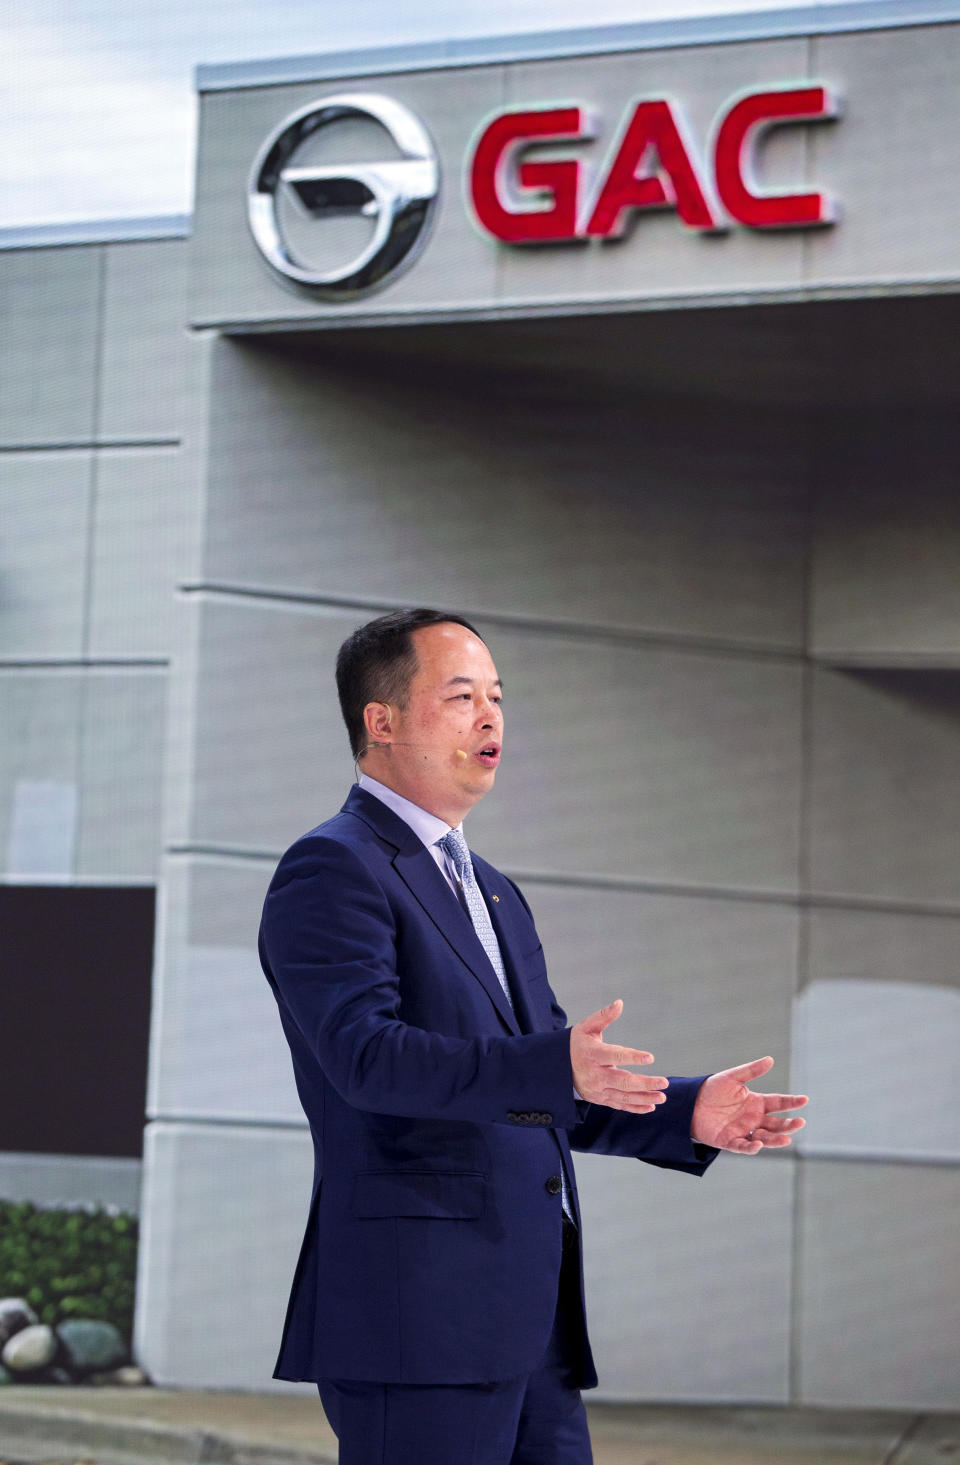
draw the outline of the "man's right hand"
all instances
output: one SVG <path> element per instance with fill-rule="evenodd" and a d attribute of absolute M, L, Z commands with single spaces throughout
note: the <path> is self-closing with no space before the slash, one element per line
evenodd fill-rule
<path fill-rule="evenodd" d="M 603 1036 L 605 1029 L 622 1015 L 623 1001 L 619 999 L 574 1025 L 570 1032 L 570 1050 L 574 1086 L 582 1099 L 616 1109 L 637 1113 L 649 1113 L 666 1099 L 664 1091 L 668 1086 L 668 1078 L 630 1073 L 623 1065 L 645 1065 L 653 1062 L 653 1055 L 648 1052 L 607 1044 Z"/>

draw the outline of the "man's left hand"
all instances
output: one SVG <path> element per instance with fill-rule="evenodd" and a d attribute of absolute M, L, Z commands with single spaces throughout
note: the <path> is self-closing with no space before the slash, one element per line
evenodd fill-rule
<path fill-rule="evenodd" d="M 701 1086 L 693 1111 L 691 1131 L 694 1142 L 741 1154 L 754 1155 L 764 1148 L 783 1147 L 791 1143 L 791 1134 L 805 1125 L 803 1117 L 780 1117 L 783 1112 L 801 1107 L 809 1101 L 806 1095 L 760 1094 L 746 1087 L 750 1080 L 761 1077 L 773 1067 L 774 1059 L 768 1056 L 709 1076 Z"/>

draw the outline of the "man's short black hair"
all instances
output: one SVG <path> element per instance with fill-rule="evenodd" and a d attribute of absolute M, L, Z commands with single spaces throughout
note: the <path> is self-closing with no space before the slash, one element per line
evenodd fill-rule
<path fill-rule="evenodd" d="M 339 699 L 354 758 L 358 759 L 367 748 L 367 734 L 363 715 L 365 707 L 371 702 L 391 703 L 403 707 L 417 665 L 416 652 L 411 638 L 413 632 L 427 626 L 452 622 L 463 626 L 479 637 L 475 628 L 463 615 L 424 608 L 390 612 L 358 628 L 342 644 L 337 657 L 336 676 Z"/>

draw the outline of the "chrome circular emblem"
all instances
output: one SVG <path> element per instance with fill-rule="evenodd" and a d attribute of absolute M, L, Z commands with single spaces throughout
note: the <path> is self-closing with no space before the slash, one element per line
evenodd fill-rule
<path fill-rule="evenodd" d="M 411 264 L 424 243 L 439 192 L 439 169 L 435 149 L 422 123 L 410 110 L 392 99 L 372 94 L 341 94 L 307 105 L 286 118 L 267 139 L 254 162 L 248 189 L 248 221 L 255 242 L 272 268 L 284 279 L 323 299 L 346 300 L 386 282 L 388 277 Z M 322 129 L 345 118 L 377 123 L 388 133 L 399 156 L 387 161 L 296 166 L 295 155 Z M 283 223 L 286 192 L 300 217 L 307 216 L 310 230 L 328 220 L 356 214 L 374 221 L 373 233 L 359 253 L 338 266 L 310 264 L 309 240 Z"/>

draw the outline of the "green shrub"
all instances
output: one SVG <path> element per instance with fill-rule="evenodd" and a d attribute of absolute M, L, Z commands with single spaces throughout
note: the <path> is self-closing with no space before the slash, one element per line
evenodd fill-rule
<path fill-rule="evenodd" d="M 29 1302 L 44 1323 L 53 1325 L 71 1318 L 83 1317 L 112 1322 L 129 1342 L 132 1335 L 138 1230 L 137 1217 L 98 1207 L 43 1209 L 28 1203 L 16 1203 L 0 1200 L 0 1297 L 19 1296 Z"/>

